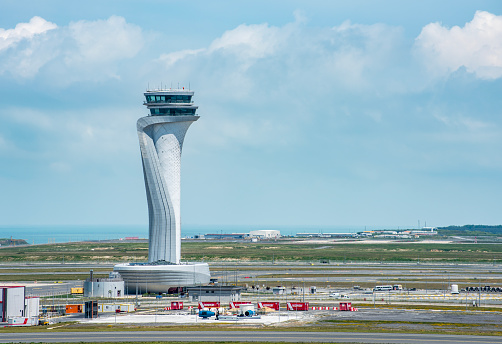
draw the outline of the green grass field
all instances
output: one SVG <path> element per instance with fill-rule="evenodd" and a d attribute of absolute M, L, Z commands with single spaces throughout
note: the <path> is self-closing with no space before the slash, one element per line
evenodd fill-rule
<path fill-rule="evenodd" d="M 182 245 L 182 256 L 184 260 L 227 261 L 271 261 L 272 259 L 284 261 L 349 261 L 407 262 L 411 261 L 430 262 L 489 262 L 498 263 L 502 262 L 502 245 L 482 244 L 437 244 L 423 243 L 353 244 L 295 244 L 278 242 L 262 243 L 222 242 L 218 241 L 204 242 L 196 242 L 184 241 Z M 136 261 L 147 261 L 148 243 L 121 243 L 73 243 L 16 247 L 7 247 L 0 249 L 0 262 L 63 262 L 95 261 L 99 262 Z"/>

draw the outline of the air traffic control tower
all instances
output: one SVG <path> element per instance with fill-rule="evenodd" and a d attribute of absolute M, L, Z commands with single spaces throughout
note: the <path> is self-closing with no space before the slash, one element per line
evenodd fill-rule
<path fill-rule="evenodd" d="M 185 135 L 191 124 L 200 118 L 195 114 L 198 107 L 191 101 L 195 92 L 183 89 L 164 89 L 145 92 L 146 101 L 144 103 L 150 112 L 147 116 L 140 118 L 137 122 L 137 126 L 148 205 L 149 219 L 149 248 L 148 263 L 131 263 L 115 265 L 114 270 L 120 273 L 125 282 L 125 288 L 127 293 L 142 292 L 167 292 L 168 287 L 203 285 L 208 283 L 210 276 L 208 263 L 181 264 L 180 178 L 181 158 L 182 147 Z"/>

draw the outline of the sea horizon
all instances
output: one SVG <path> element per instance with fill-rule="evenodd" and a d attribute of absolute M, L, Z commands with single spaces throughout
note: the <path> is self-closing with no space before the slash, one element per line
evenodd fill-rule
<path fill-rule="evenodd" d="M 148 238 L 148 224 L 143 225 L 0 225 L 0 238 L 24 239 L 30 244 L 64 243 L 69 242 L 122 239 L 129 237 Z M 181 238 L 190 238 L 196 235 L 212 234 L 221 233 L 225 234 L 236 233 L 246 233 L 253 230 L 262 230 L 266 229 L 279 230 L 282 236 L 292 236 L 298 233 L 353 233 L 365 230 L 376 229 L 402 229 L 408 227 L 382 226 L 338 225 L 330 226 L 300 225 L 296 226 L 260 225 L 182 225 Z"/>

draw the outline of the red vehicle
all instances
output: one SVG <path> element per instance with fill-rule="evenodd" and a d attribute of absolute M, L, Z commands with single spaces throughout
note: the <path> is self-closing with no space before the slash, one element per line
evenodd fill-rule
<path fill-rule="evenodd" d="M 339 310 L 342 311 L 351 311 L 352 309 L 351 303 L 349 302 L 340 302 L 339 306 Z"/>
<path fill-rule="evenodd" d="M 183 302 L 171 302 L 171 310 L 182 310 L 183 308 Z"/>

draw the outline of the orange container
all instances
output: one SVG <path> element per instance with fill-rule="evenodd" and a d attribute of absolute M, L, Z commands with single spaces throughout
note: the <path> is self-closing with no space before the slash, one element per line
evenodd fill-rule
<path fill-rule="evenodd" d="M 67 314 L 78 313 L 82 313 L 83 311 L 83 305 L 81 304 L 69 304 L 71 305 L 66 305 L 66 312 Z"/>

